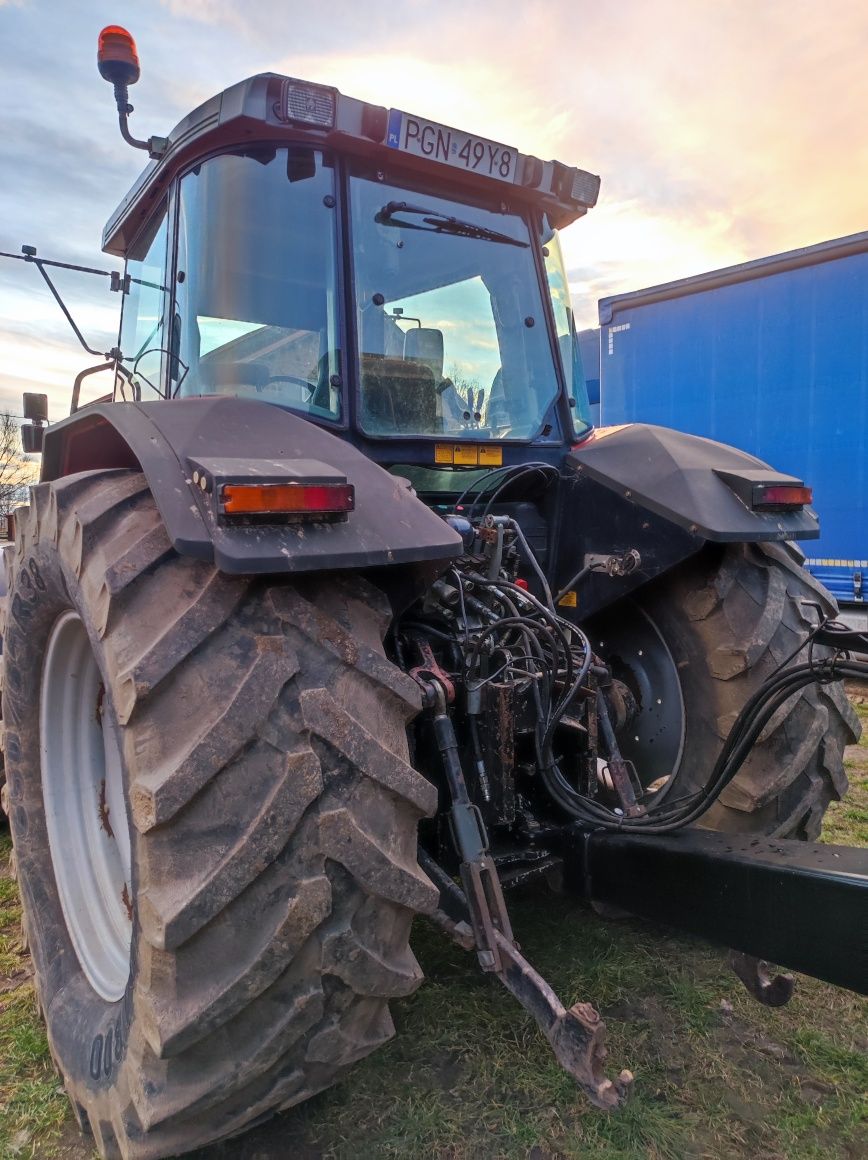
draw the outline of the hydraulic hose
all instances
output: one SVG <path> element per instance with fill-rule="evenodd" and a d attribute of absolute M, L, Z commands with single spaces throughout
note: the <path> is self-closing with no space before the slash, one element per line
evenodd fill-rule
<path fill-rule="evenodd" d="M 605 829 L 660 834 L 669 833 L 687 826 L 701 817 L 735 776 L 771 717 L 795 692 L 813 682 L 827 683 L 845 677 L 868 680 L 868 663 L 839 658 L 801 664 L 775 675 L 763 684 L 743 707 L 724 744 L 707 785 L 680 807 L 656 810 L 652 806 L 643 817 L 628 818 L 617 815 L 573 790 L 561 779 L 554 797 L 567 809 L 583 820 Z"/>

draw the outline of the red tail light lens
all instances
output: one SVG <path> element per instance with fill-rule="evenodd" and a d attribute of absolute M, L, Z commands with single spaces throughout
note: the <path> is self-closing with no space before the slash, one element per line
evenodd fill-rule
<path fill-rule="evenodd" d="M 343 514 L 354 510 L 354 486 L 350 484 L 266 484 L 262 485 L 240 484 L 225 484 L 220 495 L 223 512 L 228 515 L 282 515 L 313 516 L 324 514 Z"/>
<path fill-rule="evenodd" d="M 753 487 L 752 509 L 759 511 L 776 511 L 795 510 L 811 504 L 813 497 L 811 488 L 801 485 L 757 485 Z"/>

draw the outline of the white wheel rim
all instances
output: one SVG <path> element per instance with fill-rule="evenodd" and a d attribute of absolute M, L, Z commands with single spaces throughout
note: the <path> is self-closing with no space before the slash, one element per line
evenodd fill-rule
<path fill-rule="evenodd" d="M 54 625 L 46 652 L 41 682 L 40 729 L 42 784 L 51 859 L 67 929 L 80 964 L 91 986 L 104 999 L 113 1003 L 123 997 L 130 974 L 131 935 L 131 847 L 117 725 L 105 697 L 103 681 L 85 628 L 77 613 L 68 610 Z"/>

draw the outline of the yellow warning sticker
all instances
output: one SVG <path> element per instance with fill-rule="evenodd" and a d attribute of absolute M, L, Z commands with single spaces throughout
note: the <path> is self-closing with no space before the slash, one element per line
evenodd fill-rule
<path fill-rule="evenodd" d="M 478 447 L 471 444 L 453 444 L 437 443 L 434 450 L 434 464 L 452 464 L 464 466 L 475 466 L 494 467 L 501 466 L 503 461 L 502 448 L 487 446 Z"/>
<path fill-rule="evenodd" d="M 577 607 L 577 591 L 572 590 L 565 593 L 558 602 L 559 606 L 574 608 Z"/>
<path fill-rule="evenodd" d="M 479 448 L 479 466 L 501 466 L 503 459 L 502 447 L 493 447 L 483 446 Z"/>

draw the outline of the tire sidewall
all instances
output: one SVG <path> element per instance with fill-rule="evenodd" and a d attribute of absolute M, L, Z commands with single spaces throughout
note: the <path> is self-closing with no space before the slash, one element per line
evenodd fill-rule
<path fill-rule="evenodd" d="M 25 915 L 38 915 L 38 922 L 27 922 L 27 934 L 34 966 L 37 995 L 45 1017 L 52 1054 L 64 1079 L 94 1091 L 110 1089 L 117 1081 L 125 1058 L 136 978 L 135 949 L 139 926 L 134 912 L 131 971 L 124 996 L 114 1003 L 102 999 L 88 982 L 72 944 L 62 910 L 51 857 L 42 785 L 40 747 L 40 712 L 42 669 L 49 638 L 58 618 L 69 609 L 77 613 L 86 628 L 105 689 L 103 712 L 115 712 L 105 658 L 87 603 L 73 571 L 67 567 L 53 542 L 29 544 L 19 558 L 10 590 L 4 645 L 4 679 L 3 708 L 11 827 L 15 848 Z M 136 830 L 130 826 L 135 876 Z M 125 760 L 123 772 L 126 795 L 129 785 Z M 131 882 L 132 899 L 137 897 L 137 882 Z"/>
<path fill-rule="evenodd" d="M 710 546 L 639 595 L 638 603 L 657 628 L 677 667 L 685 713 L 684 746 L 673 788 L 693 793 L 706 785 L 728 735 L 745 703 L 780 666 L 793 663 L 819 616 L 835 615 L 835 601 L 803 568 L 788 544 L 736 543 Z M 769 721 L 729 785 L 698 822 L 702 826 L 729 831 L 762 833 L 816 840 L 826 806 L 846 789 L 842 747 L 855 736 L 843 690 L 807 687 Z M 815 657 L 826 655 L 826 650 L 816 647 Z"/>
<path fill-rule="evenodd" d="M 713 678 L 708 667 L 707 645 L 684 609 L 685 585 L 679 584 L 675 590 L 653 592 L 640 605 L 643 614 L 650 619 L 669 652 L 678 674 L 684 711 L 682 751 L 676 774 L 666 793 L 694 792 L 706 786 L 725 737 L 725 722 L 717 722 L 724 708 L 720 705 L 721 683 Z M 694 575 L 702 576 L 698 567 Z"/>

